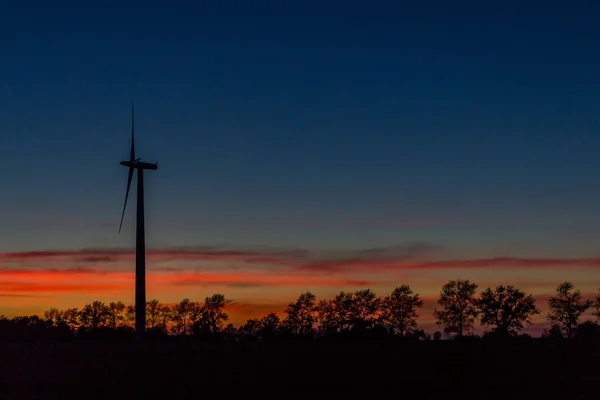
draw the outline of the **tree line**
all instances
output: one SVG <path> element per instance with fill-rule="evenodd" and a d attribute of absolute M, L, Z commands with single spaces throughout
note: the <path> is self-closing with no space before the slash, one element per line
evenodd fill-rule
<path fill-rule="evenodd" d="M 147 331 L 150 337 L 183 337 L 228 338 L 238 340 L 268 340 L 278 338 L 300 337 L 387 336 L 425 340 L 433 339 L 418 324 L 419 312 L 425 301 L 408 285 L 397 286 L 388 296 L 378 297 L 371 288 L 352 292 L 341 292 L 333 298 L 318 301 L 315 295 L 309 291 L 303 293 L 285 309 L 283 318 L 272 312 L 260 318 L 250 319 L 237 328 L 229 322 L 229 315 L 224 311 L 228 302 L 223 294 L 216 294 L 205 298 L 204 302 L 194 302 L 187 298 L 175 304 L 164 304 L 155 299 L 146 302 Z M 534 297 L 511 285 L 502 285 L 484 290 L 477 294 L 478 285 L 472 281 L 459 279 L 450 281 L 443 285 L 433 313 L 435 323 L 440 329 L 433 334 L 434 341 L 442 338 L 442 332 L 453 338 L 472 337 L 477 320 L 485 329 L 484 336 L 503 338 L 521 336 L 526 325 L 532 324 L 532 318 L 540 313 Z M 45 311 L 43 317 L 33 316 L 16 317 L 10 319 L 0 316 L 0 338 L 89 337 L 99 336 L 132 337 L 135 318 L 135 306 L 117 302 L 94 301 L 81 307 L 62 310 L 51 308 Z M 552 326 L 541 335 L 550 338 L 570 338 L 591 333 L 600 337 L 600 293 L 593 299 L 587 299 L 569 282 L 562 282 L 556 289 L 556 293 L 549 298 L 547 319 Z M 580 324 L 580 317 L 591 308 L 596 320 Z"/>

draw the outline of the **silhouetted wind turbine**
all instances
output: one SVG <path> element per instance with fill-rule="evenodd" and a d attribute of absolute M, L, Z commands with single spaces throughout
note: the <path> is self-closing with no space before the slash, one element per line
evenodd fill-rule
<path fill-rule="evenodd" d="M 136 262 L 135 285 L 135 321 L 136 341 L 143 341 L 145 337 L 146 317 L 145 262 L 145 240 L 144 207 L 143 169 L 157 170 L 159 163 L 150 163 L 142 162 L 140 158 L 135 159 L 134 130 L 134 117 L 133 100 L 132 102 L 132 120 L 130 160 L 120 162 L 120 164 L 129 168 L 128 179 L 125 200 L 119 230 L 119 234 L 121 231 L 124 215 L 134 170 L 137 170 L 137 207 L 136 230 Z"/>

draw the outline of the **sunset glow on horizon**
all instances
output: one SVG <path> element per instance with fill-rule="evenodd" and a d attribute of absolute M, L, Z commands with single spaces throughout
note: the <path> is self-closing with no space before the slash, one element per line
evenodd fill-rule
<path fill-rule="evenodd" d="M 316 294 L 318 299 L 333 298 L 338 292 L 370 288 L 380 296 L 388 295 L 397 285 L 408 284 L 425 300 L 420 319 L 421 326 L 432 329 L 434 310 L 441 285 L 452 279 L 470 279 L 479 285 L 479 290 L 500 284 L 513 285 L 535 296 L 539 307 L 545 311 L 548 297 L 553 294 L 559 283 L 568 280 L 590 298 L 598 289 L 592 277 L 600 270 L 600 258 L 570 258 L 559 259 L 500 257 L 481 259 L 444 259 L 442 251 L 434 246 L 417 243 L 413 245 L 355 251 L 317 252 L 295 249 L 243 249 L 207 247 L 180 249 L 148 250 L 147 286 L 148 300 L 155 298 L 164 303 L 171 304 L 187 298 L 198 302 L 215 293 L 222 293 L 230 301 L 226 309 L 230 315 L 230 322 L 239 325 L 249 319 L 263 316 L 272 311 L 282 315 L 287 304 L 295 300 L 299 294 L 307 290 Z M 121 301 L 132 305 L 134 292 L 134 253 L 123 249 L 91 249 L 79 251 L 43 251 L 0 254 L 0 297 L 2 301 L 0 312 L 8 316 L 39 314 L 51 307 L 62 308 L 80 307 L 91 301 Z M 538 331 L 546 326 L 544 313 L 534 318 Z"/>

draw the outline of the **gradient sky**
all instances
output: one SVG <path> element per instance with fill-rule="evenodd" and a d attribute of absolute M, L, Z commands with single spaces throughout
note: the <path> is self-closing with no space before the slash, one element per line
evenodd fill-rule
<path fill-rule="evenodd" d="M 407 282 L 427 299 L 423 318 L 428 320 L 440 287 L 447 279 L 470 278 L 483 285 L 514 284 L 539 296 L 541 307 L 559 282 L 569 279 L 590 295 L 600 284 L 600 183 L 597 178 L 600 167 L 600 4 L 594 1 L 402 2 L 265 1 L 196 3 L 188 2 L 113 2 L 59 2 L 33 2 L 4 4 L 0 13 L 0 223 L 0 313 L 11 315 L 44 311 L 48 306 L 78 306 L 93 299 L 133 301 L 133 255 L 119 250 L 134 248 L 134 206 L 128 209 L 123 233 L 117 233 L 128 171 L 118 163 L 128 157 L 131 99 L 136 103 L 136 152 L 148 162 L 159 161 L 159 171 L 146 173 L 146 212 L 149 278 L 148 295 L 169 303 L 187 296 L 197 301 L 218 291 L 235 301 L 231 308 L 235 322 L 281 308 L 305 289 L 324 299 L 342 290 L 370 287 L 382 295 Z"/>

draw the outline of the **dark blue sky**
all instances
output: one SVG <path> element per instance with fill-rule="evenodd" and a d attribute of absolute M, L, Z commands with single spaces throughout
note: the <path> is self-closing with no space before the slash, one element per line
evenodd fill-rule
<path fill-rule="evenodd" d="M 127 213 L 126 234 L 116 235 L 128 171 L 117 163 L 128 156 L 131 99 L 136 103 L 137 153 L 147 161 L 160 161 L 160 170 L 146 176 L 148 241 L 151 245 L 182 245 L 223 243 L 322 247 L 366 247 L 416 241 L 440 242 L 470 253 L 592 254 L 600 239 L 600 183 L 597 177 L 600 166 L 600 4 L 591 1 L 569 2 L 426 2 L 245 2 L 228 2 L 199 6 L 194 2 L 126 2 L 62 2 L 63 6 L 42 2 L 3 6 L 0 15 L 0 167 L 3 187 L 0 204 L 0 251 L 133 245 L 134 207 Z"/>

